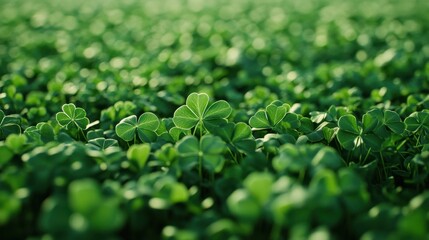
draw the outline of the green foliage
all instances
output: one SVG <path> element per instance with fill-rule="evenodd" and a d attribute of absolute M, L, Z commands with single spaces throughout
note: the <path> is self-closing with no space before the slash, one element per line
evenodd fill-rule
<path fill-rule="evenodd" d="M 93 179 L 82 179 L 71 182 L 68 191 L 70 209 L 73 213 L 70 217 L 70 227 L 75 231 L 87 231 L 91 229 L 95 231 L 108 232 L 114 231 L 120 228 L 124 222 L 124 216 L 122 212 L 119 208 L 120 203 L 117 198 L 113 196 L 104 198 L 99 186 Z"/>
<path fill-rule="evenodd" d="M 179 128 L 184 129 L 189 129 L 201 127 L 201 128 L 214 127 L 218 126 L 226 121 L 226 118 L 230 115 L 232 110 L 228 102 L 221 100 L 215 102 L 209 105 L 209 96 L 204 93 L 191 93 L 186 100 L 186 104 L 178 108 L 174 113 L 173 121 L 175 125 Z"/>
<path fill-rule="evenodd" d="M 337 134 L 337 138 L 339 142 L 344 148 L 348 150 L 352 150 L 356 148 L 364 148 L 370 150 L 377 151 L 380 149 L 382 141 L 377 135 L 372 132 L 370 127 L 366 127 L 365 122 L 363 127 L 359 126 L 355 116 L 351 115 L 345 115 L 338 120 L 338 124 L 339 130 Z"/>
<path fill-rule="evenodd" d="M 62 112 L 57 113 L 56 115 L 56 119 L 59 125 L 67 129 L 71 129 L 75 128 L 80 129 L 86 129 L 87 125 L 89 124 L 89 120 L 86 116 L 86 111 L 83 109 L 78 107 L 78 108 L 72 103 L 68 104 L 64 104 L 62 107 Z"/>
<path fill-rule="evenodd" d="M 118 141 L 114 139 L 96 138 L 88 141 L 88 144 L 89 148 L 96 150 L 104 150 L 110 147 L 115 147 L 119 146 L 118 143 Z"/>
<path fill-rule="evenodd" d="M 21 131 L 20 123 L 20 119 L 15 116 L 6 116 L 2 110 L 0 110 L 0 139 L 5 139 L 9 134 L 18 133 L 18 135 Z"/>
<path fill-rule="evenodd" d="M 135 140 L 137 135 L 142 142 L 151 142 L 156 140 L 157 136 L 156 131 L 160 124 L 158 117 L 152 113 L 148 112 L 142 114 L 137 121 L 137 116 L 133 115 L 125 118 L 120 121 L 116 126 L 115 130 L 117 135 L 124 140 L 127 141 Z"/>
<path fill-rule="evenodd" d="M 290 106 L 279 101 L 274 101 L 265 108 L 265 110 L 260 110 L 253 115 L 249 120 L 249 125 L 256 129 L 271 129 L 275 131 L 280 133 L 284 133 L 288 128 L 298 128 L 301 124 L 298 117 L 299 116 L 294 113 L 289 112 Z"/>
<path fill-rule="evenodd" d="M 262 205 L 268 200 L 271 194 L 272 190 L 272 186 L 274 181 L 274 176 L 269 173 L 256 173 L 256 172 L 251 174 L 244 179 L 243 184 L 248 192 Z"/>
<path fill-rule="evenodd" d="M 39 123 L 35 126 L 31 126 L 29 127 L 24 130 L 24 134 L 30 142 L 37 145 L 41 145 L 41 144 L 50 142 L 55 140 L 56 136 L 56 135 L 53 128 L 50 124 L 42 122 L 40 123 Z"/>
<path fill-rule="evenodd" d="M 25 135 L 24 135 L 10 134 L 5 141 L 5 145 L 16 154 L 18 154 L 22 152 L 27 141 L 27 139 Z"/>
<path fill-rule="evenodd" d="M 238 218 L 243 221 L 256 221 L 259 217 L 261 213 L 261 206 L 259 206 L 257 199 L 253 198 L 249 192 L 243 189 L 238 189 L 231 194 L 226 201 L 228 208 L 234 216 Z"/>
<path fill-rule="evenodd" d="M 0 166 L 7 163 L 10 159 L 11 160 L 14 155 L 14 153 L 12 149 L 11 149 L 3 143 L 0 146 L 0 154 L 2 157 L 0 161 Z"/>
<path fill-rule="evenodd" d="M 238 151 L 244 153 L 252 153 L 254 150 L 255 152 L 256 144 L 255 140 L 252 134 L 251 128 L 245 123 L 240 122 L 238 123 L 229 123 L 213 128 L 209 127 L 210 131 L 214 134 L 220 136 L 228 145 L 233 151 Z"/>
<path fill-rule="evenodd" d="M 420 131 L 423 134 L 428 134 L 429 132 L 429 112 L 425 111 L 421 111 L 423 112 L 415 112 L 413 113 L 405 119 L 405 123 L 407 127 L 407 130 L 412 132 L 416 132 Z"/>
<path fill-rule="evenodd" d="M 208 135 L 204 135 L 199 141 L 195 136 L 188 136 L 179 141 L 176 146 L 179 154 L 179 163 L 183 169 L 190 169 L 195 166 L 198 166 L 200 177 L 202 173 L 201 170 L 203 168 L 210 172 L 220 172 L 224 165 L 224 158 L 222 154 L 224 152 L 226 145 L 221 139 L 221 138 L 207 134 Z"/>
<path fill-rule="evenodd" d="M 135 161 L 138 165 L 142 169 L 145 165 L 149 157 L 150 153 L 150 145 L 145 143 L 145 144 L 134 145 L 129 148 L 127 152 L 127 158 L 132 161 Z"/>

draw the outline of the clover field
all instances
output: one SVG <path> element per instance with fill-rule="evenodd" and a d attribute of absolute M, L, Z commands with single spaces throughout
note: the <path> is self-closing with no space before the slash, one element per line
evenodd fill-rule
<path fill-rule="evenodd" d="M 213 1 L 194 0 L 54 1 L 0 0 L 0 239 L 180 239 L 272 239 L 363 239 L 429 239 L 429 14 L 429 1 L 369 0 L 305 0 L 259 0 Z"/>

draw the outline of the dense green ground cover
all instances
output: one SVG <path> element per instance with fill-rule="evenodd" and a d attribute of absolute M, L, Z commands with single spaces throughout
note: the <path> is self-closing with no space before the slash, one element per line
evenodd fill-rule
<path fill-rule="evenodd" d="M 420 0 L 310 1 L 274 0 L 201 1 L 197 0 L 55 1 L 0 0 L 0 239 L 329 239 L 429 239 L 429 20 L 429 2 Z"/>

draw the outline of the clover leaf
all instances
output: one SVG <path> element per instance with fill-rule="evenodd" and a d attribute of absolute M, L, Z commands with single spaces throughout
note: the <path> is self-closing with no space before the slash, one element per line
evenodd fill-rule
<path fill-rule="evenodd" d="M 3 156 L 0 159 L 0 166 L 1 168 L 3 164 L 7 164 L 9 160 L 11 160 L 15 154 L 13 150 L 8 147 L 8 146 L 3 143 L 5 142 L 1 142 L 0 145 L 0 156 Z"/>
<path fill-rule="evenodd" d="M 178 182 L 172 177 L 163 177 L 158 180 L 153 186 L 153 196 L 149 202 L 149 206 L 155 209 L 166 209 L 175 204 L 182 202 L 186 202 L 189 198 L 189 193 L 187 188 L 185 184 Z"/>
<path fill-rule="evenodd" d="M 87 146 L 88 146 L 92 149 L 97 150 L 104 150 L 110 147 L 118 147 L 118 141 L 115 139 L 107 139 L 100 137 L 102 138 L 97 138 L 89 140 Z"/>
<path fill-rule="evenodd" d="M 178 108 L 174 113 L 173 121 L 175 125 L 179 128 L 188 130 L 196 127 L 205 128 L 209 125 L 217 126 L 221 123 L 226 122 L 226 118 L 232 113 L 232 109 L 228 102 L 223 100 L 219 100 L 213 103 L 214 104 L 209 104 L 209 96 L 204 93 L 191 93 L 186 100 L 186 104 Z"/>
<path fill-rule="evenodd" d="M 31 126 L 27 128 L 24 130 L 24 134 L 26 135 L 29 140 L 29 142 L 32 142 L 38 144 L 46 143 L 54 141 L 56 137 L 55 134 L 53 127 L 48 123 L 43 122 L 39 122 L 36 126 Z"/>
<path fill-rule="evenodd" d="M 311 120 L 316 123 L 321 123 L 324 121 L 330 122 L 337 121 L 337 110 L 335 106 L 330 106 L 330 107 L 327 112 L 323 112 L 317 111 L 310 112 Z"/>
<path fill-rule="evenodd" d="M 289 128 L 297 128 L 301 125 L 298 115 L 294 113 L 289 112 L 290 106 L 279 101 L 274 101 L 265 108 L 265 110 L 260 110 L 255 113 L 249 120 L 249 125 L 253 128 L 257 130 L 264 129 L 271 129 L 277 132 L 282 133 Z"/>
<path fill-rule="evenodd" d="M 274 101 L 265 108 L 265 110 L 259 110 L 259 111 L 255 113 L 255 115 L 250 118 L 249 123 L 253 128 L 262 129 L 269 128 L 273 128 L 282 121 L 290 107 L 286 104 L 287 105 L 283 105 L 280 101 Z"/>
<path fill-rule="evenodd" d="M 243 180 L 243 184 L 246 189 L 261 205 L 265 204 L 269 198 L 271 194 L 272 190 L 272 186 L 274 182 L 274 178 L 272 174 L 267 172 L 254 172 L 250 174 Z"/>
<path fill-rule="evenodd" d="M 157 136 L 155 132 L 159 126 L 160 122 L 157 116 L 150 112 L 146 112 L 141 115 L 137 121 L 137 116 L 135 115 L 130 116 L 123 119 L 117 124 L 115 130 L 117 135 L 121 138 L 126 141 L 130 141 L 134 139 L 137 135 L 142 142 L 152 142 L 156 140 Z"/>
<path fill-rule="evenodd" d="M 16 154 L 18 154 L 24 151 L 25 149 L 24 147 L 27 142 L 27 137 L 23 134 L 12 134 L 8 136 L 5 141 L 5 145 Z"/>
<path fill-rule="evenodd" d="M 219 172 L 222 170 L 224 163 L 224 158 L 222 154 L 224 152 L 226 145 L 224 141 L 219 137 L 208 134 L 204 136 L 199 140 L 194 136 L 187 136 L 182 139 L 178 142 L 176 146 L 179 154 L 179 163 L 183 168 L 188 169 L 198 166 L 200 175 L 201 178 L 202 172 L 202 167 L 210 172 Z"/>
<path fill-rule="evenodd" d="M 338 122 L 339 128 L 337 135 L 338 140 L 342 146 L 346 149 L 351 150 L 361 145 L 362 144 L 362 140 L 360 136 L 361 130 L 362 129 L 358 126 L 356 118 L 352 115 L 348 115 L 341 117 Z"/>
<path fill-rule="evenodd" d="M 395 112 L 390 110 L 386 110 L 384 113 L 383 124 L 393 132 L 397 134 L 401 134 L 404 132 L 405 128 L 405 124 L 402 122 L 400 117 L 398 113 Z"/>
<path fill-rule="evenodd" d="M 411 132 L 424 132 L 429 133 L 429 112 L 423 111 L 419 112 L 414 112 L 404 120 L 404 121 L 406 125 L 406 129 Z"/>
<path fill-rule="evenodd" d="M 209 131 L 220 137 L 227 143 L 229 147 L 240 152 L 245 153 L 250 153 L 254 151 L 256 147 L 256 143 L 251 130 L 250 126 L 242 122 L 237 123 L 228 123 L 212 129 L 209 127 Z"/>
<path fill-rule="evenodd" d="M 382 144 L 382 140 L 376 135 L 368 129 L 363 129 L 358 124 L 356 117 L 350 114 L 341 117 L 338 121 L 338 125 L 339 129 L 337 133 L 337 138 L 342 147 L 348 150 L 352 150 L 359 147 L 366 147 L 367 149 L 378 150 L 380 149 Z"/>
<path fill-rule="evenodd" d="M 283 172 L 285 171 L 298 173 L 305 170 L 310 164 L 315 151 L 312 146 L 309 147 L 304 145 L 297 146 L 293 144 L 287 143 L 282 145 L 279 149 L 279 154 L 273 159 L 272 164 L 274 169 L 278 172 Z"/>
<path fill-rule="evenodd" d="M 146 143 L 142 143 L 144 144 L 137 144 L 133 145 L 128 149 L 127 154 L 127 158 L 132 161 L 136 162 L 139 167 L 142 168 L 144 167 L 149 157 L 150 153 L 150 144 Z"/>
<path fill-rule="evenodd" d="M 40 131 L 36 126 L 30 126 L 24 130 L 24 133 L 27 137 L 29 141 L 30 142 L 34 142 L 38 144 L 40 144 L 42 143 Z"/>
<path fill-rule="evenodd" d="M 189 130 L 183 129 L 176 127 L 172 127 L 168 132 L 172 139 L 176 142 L 180 139 L 187 135 L 191 134 L 191 131 Z"/>
<path fill-rule="evenodd" d="M 391 110 L 387 110 L 383 111 L 379 109 L 373 109 L 364 114 L 362 121 L 363 123 L 363 128 L 367 131 L 374 131 L 378 136 L 388 137 L 391 132 L 398 134 L 402 134 L 405 129 L 405 124 L 401 120 L 399 114 Z"/>
<path fill-rule="evenodd" d="M 253 222 L 258 219 L 262 212 L 262 207 L 259 202 L 257 198 L 253 197 L 251 193 L 245 189 L 237 189 L 227 198 L 226 203 L 228 208 L 231 213 L 242 221 L 247 222 Z"/>
<path fill-rule="evenodd" d="M 177 181 L 173 176 L 169 175 L 159 172 L 152 172 L 154 173 L 144 174 L 138 179 L 136 186 L 131 188 L 137 194 L 145 196 L 151 198 L 148 202 L 148 206 L 153 209 L 168 209 L 174 206 L 175 204 L 188 201 L 190 195 L 186 185 L 182 183 Z"/>
<path fill-rule="evenodd" d="M 7 115 L 7 117 L 1 109 L 0 112 L 0 139 L 2 139 L 6 138 L 9 134 L 13 134 L 13 133 L 17 134 L 21 133 L 20 120 L 19 118 L 11 115 Z"/>
<path fill-rule="evenodd" d="M 82 108 L 77 107 L 72 103 L 68 104 L 64 104 L 62 107 L 62 112 L 57 113 L 56 115 L 56 119 L 59 125 L 64 128 L 69 130 L 70 129 L 74 128 L 81 129 L 81 130 L 86 129 L 87 125 L 89 124 L 89 120 L 86 116 L 86 111 Z"/>

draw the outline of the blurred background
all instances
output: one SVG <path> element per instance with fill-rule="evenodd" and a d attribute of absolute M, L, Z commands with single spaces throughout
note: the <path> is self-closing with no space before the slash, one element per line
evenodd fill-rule
<path fill-rule="evenodd" d="M 103 111 L 116 104 L 133 106 L 140 111 L 155 111 L 162 116 L 170 116 L 191 91 L 205 92 L 215 99 L 227 99 L 234 107 L 244 110 L 243 120 L 258 106 L 264 107 L 273 100 L 278 99 L 291 104 L 299 104 L 300 111 L 305 114 L 313 110 L 325 110 L 331 105 L 345 105 L 358 112 L 376 104 L 386 107 L 404 102 L 409 95 L 427 93 L 429 79 L 429 1 L 361 0 L 342 1 L 338 0 L 308 0 L 304 1 L 282 0 L 246 0 L 226 1 L 181 0 L 69 1 L 47 0 L 40 1 L 0 0 L 0 102 L 5 112 L 25 114 L 31 123 L 46 120 L 66 102 L 73 102 L 82 107 L 97 106 L 89 114 L 89 118 L 98 119 Z M 45 102 L 50 102 L 45 109 L 36 109 Z"/>

